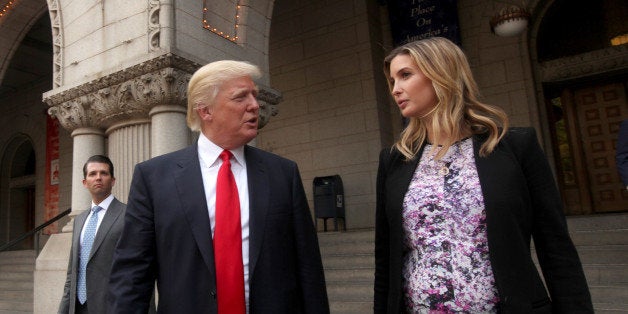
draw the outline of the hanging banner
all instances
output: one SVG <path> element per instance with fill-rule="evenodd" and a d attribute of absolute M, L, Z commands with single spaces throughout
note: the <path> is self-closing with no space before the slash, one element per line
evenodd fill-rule
<path fill-rule="evenodd" d="M 44 221 L 47 221 L 55 217 L 59 212 L 59 121 L 47 115 L 46 132 L 46 162 L 45 177 L 46 177 L 44 189 L 45 189 L 44 212 Z M 58 232 L 58 221 L 44 228 L 43 233 L 48 235 L 53 234 Z"/>
<path fill-rule="evenodd" d="M 433 37 L 444 37 L 449 39 L 455 43 L 460 44 L 458 13 L 456 0 L 388 0 L 387 2 L 392 31 L 393 43 L 395 47 L 412 41 Z"/>

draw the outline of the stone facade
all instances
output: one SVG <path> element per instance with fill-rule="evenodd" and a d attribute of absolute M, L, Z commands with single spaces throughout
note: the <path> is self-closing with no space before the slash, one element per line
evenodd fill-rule
<path fill-rule="evenodd" d="M 81 184 L 83 161 L 93 154 L 108 154 L 115 164 L 117 179 L 114 194 L 125 202 L 135 163 L 190 145 L 196 137 L 185 126 L 186 85 L 190 75 L 201 65 L 219 59 L 247 60 L 260 66 L 264 76 L 259 80 L 262 128 L 253 145 L 297 161 L 312 210 L 312 182 L 315 177 L 339 174 L 344 184 L 347 229 L 372 228 L 374 224 L 375 184 L 379 150 L 391 145 L 402 128 L 401 118 L 390 97 L 382 72 L 382 59 L 392 47 L 389 20 L 385 1 L 250 0 L 216 1 L 149 0 L 145 1 L 57 0 L 18 1 L 0 21 L 0 83 L 4 80 L 24 33 L 44 14 L 50 16 L 51 48 L 51 75 L 0 98 L 0 120 L 4 132 L 0 132 L 0 223 L 10 224 L 7 198 L 10 182 L 6 173 L 11 166 L 7 157 L 13 139 L 28 139 L 36 154 L 35 197 L 35 225 L 44 223 L 45 121 L 47 113 L 60 121 L 60 161 L 59 209 L 72 208 L 71 216 L 61 221 L 64 233 L 52 235 L 38 259 L 35 280 L 35 313 L 54 313 L 61 294 L 69 250 L 71 219 L 87 207 L 91 199 Z M 505 108 L 514 126 L 532 126 L 539 130 L 539 137 L 551 160 L 552 153 L 549 127 L 544 109 L 543 82 L 593 75 L 628 68 L 626 45 L 540 64 L 535 57 L 536 34 L 545 8 L 554 2 L 550 0 L 532 0 L 528 6 L 534 14 L 528 33 L 512 38 L 498 37 L 491 33 L 488 21 L 499 8 L 493 0 L 457 1 L 462 46 L 469 58 L 485 102 Z"/>

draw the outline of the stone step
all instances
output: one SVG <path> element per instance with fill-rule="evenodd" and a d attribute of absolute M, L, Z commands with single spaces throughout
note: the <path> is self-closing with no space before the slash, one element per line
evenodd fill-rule
<path fill-rule="evenodd" d="M 373 301 L 330 301 L 330 312 L 334 314 L 356 314 L 373 313 Z"/>
<path fill-rule="evenodd" d="M 566 218 L 570 232 L 586 230 L 606 230 L 625 229 L 628 225 L 628 213 L 621 213 L 617 214 L 605 214 L 597 215 L 575 216 L 570 216 Z"/>
<path fill-rule="evenodd" d="M 584 264 L 583 267 L 587 281 L 591 285 L 618 284 L 628 284 L 628 264 Z"/>
<path fill-rule="evenodd" d="M 32 272 L 36 269 L 34 264 L 10 264 L 8 265 L 0 265 L 0 272 Z"/>
<path fill-rule="evenodd" d="M 610 303 L 594 302 L 593 305 L 595 312 L 595 313 L 600 314 L 600 313 L 607 314 L 624 313 L 624 314 L 628 312 L 628 303 L 626 303 L 626 300 L 623 300 L 624 303 Z"/>
<path fill-rule="evenodd" d="M 628 285 L 590 285 L 589 288 L 593 302 L 613 304 L 618 304 L 627 303 Z"/>
<path fill-rule="evenodd" d="M 0 252 L 0 258 L 5 259 L 5 258 L 16 257 L 28 257 L 35 258 L 35 251 L 33 250 L 15 250 L 13 251 L 6 251 Z"/>
<path fill-rule="evenodd" d="M 5 314 L 18 314 L 33 313 L 33 305 L 32 301 L 30 302 L 12 301 L 0 300 L 0 313 Z"/>
<path fill-rule="evenodd" d="M 33 257 L 10 257 L 0 256 L 0 265 L 31 265 L 34 269 L 35 263 L 35 258 Z"/>
<path fill-rule="evenodd" d="M 327 283 L 327 290 L 328 296 L 330 301 L 340 301 L 347 302 L 345 301 L 358 302 L 368 302 L 372 301 L 373 297 L 374 290 L 373 283 L 368 284 L 346 283 L 341 284 Z"/>
<path fill-rule="evenodd" d="M 605 245 L 601 246 L 593 245 L 578 245 L 577 250 L 581 261 L 583 265 L 592 264 L 625 264 L 628 260 L 628 245 Z"/>
<path fill-rule="evenodd" d="M 357 282 L 361 283 L 366 282 L 374 282 L 374 268 L 351 268 L 349 269 L 325 269 L 325 278 L 327 282 Z"/>
<path fill-rule="evenodd" d="M 330 244 L 331 243 L 344 243 L 367 242 L 374 243 L 374 229 L 366 229 L 362 230 L 343 232 L 319 232 L 318 235 L 319 243 L 321 246 Z"/>
<path fill-rule="evenodd" d="M 26 290 L 33 291 L 34 283 L 33 281 L 19 280 L 0 280 L 0 290 Z"/>
<path fill-rule="evenodd" d="M 33 290 L 7 290 L 4 289 L 0 290 L 0 300 L 26 302 L 32 302 L 33 300 Z"/>
<path fill-rule="evenodd" d="M 571 232 L 571 237 L 573 242 L 576 246 L 587 245 L 623 245 L 628 244 L 628 229 L 624 229 L 604 230 L 587 230 Z"/>
<path fill-rule="evenodd" d="M 374 254 L 374 244 L 367 242 L 355 242 L 351 243 L 347 242 L 348 243 L 331 243 L 320 247 L 321 255 L 324 256 L 336 254 L 345 254 L 347 255 L 352 254 Z"/>
<path fill-rule="evenodd" d="M 29 281 L 33 281 L 34 275 L 33 276 L 33 271 L 28 271 L 30 272 L 0 272 L 0 280 L 4 280 L 17 281 L 22 280 Z"/>
<path fill-rule="evenodd" d="M 340 254 L 336 255 L 327 255 L 322 258 L 323 265 L 325 269 L 343 269 L 366 268 L 370 268 L 374 269 L 375 263 L 374 255 L 370 254 L 357 254 L 351 255 Z"/>

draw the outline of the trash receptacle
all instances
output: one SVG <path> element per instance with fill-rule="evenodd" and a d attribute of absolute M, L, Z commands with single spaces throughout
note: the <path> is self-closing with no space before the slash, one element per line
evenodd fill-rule
<path fill-rule="evenodd" d="M 315 177 L 313 183 L 315 222 L 316 228 L 317 226 L 318 219 L 323 219 L 324 225 L 324 231 L 327 231 L 327 219 L 333 218 L 335 231 L 338 231 L 338 220 L 342 218 L 342 228 L 346 231 L 345 211 L 344 202 L 344 194 L 342 181 L 340 175 L 332 175 L 334 176 Z"/>

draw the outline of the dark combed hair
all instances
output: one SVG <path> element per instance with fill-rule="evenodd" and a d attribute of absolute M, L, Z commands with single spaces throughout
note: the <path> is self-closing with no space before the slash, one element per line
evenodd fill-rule
<path fill-rule="evenodd" d="M 89 157 L 87 161 L 85 163 L 83 167 L 83 171 L 84 177 L 85 179 L 87 175 L 87 165 L 90 163 L 103 163 L 108 164 L 111 177 L 115 179 L 114 172 L 114 167 L 112 162 L 107 156 L 101 155 L 94 155 L 90 157 Z"/>

